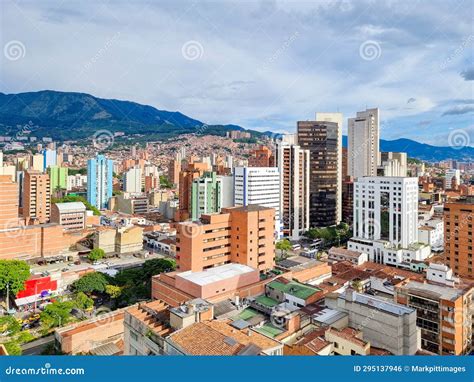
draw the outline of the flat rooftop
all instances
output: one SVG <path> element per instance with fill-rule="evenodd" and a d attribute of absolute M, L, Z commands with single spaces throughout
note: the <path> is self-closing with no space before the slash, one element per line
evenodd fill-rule
<path fill-rule="evenodd" d="M 255 269 L 245 265 L 232 263 L 233 264 L 226 264 L 221 266 L 210 268 L 206 270 L 200 272 L 196 272 L 188 271 L 177 274 L 176 277 L 179 277 L 201 286 L 206 285 L 217 282 L 248 273 L 257 271 Z"/>
<path fill-rule="evenodd" d="M 353 300 L 358 303 L 371 307 L 384 312 L 399 316 L 412 313 L 415 309 L 404 306 L 400 304 L 390 302 L 385 299 L 366 294 L 359 293 L 354 291 L 353 294 Z M 346 295 L 341 293 L 340 298 L 346 299 Z"/>
<path fill-rule="evenodd" d="M 281 281 L 278 279 L 269 283 L 268 286 L 275 289 L 298 298 L 305 300 L 317 292 L 322 290 L 317 288 L 307 286 L 298 282 L 290 281 L 286 283 Z"/>
<path fill-rule="evenodd" d="M 444 300 L 454 301 L 464 294 L 464 289 L 459 289 L 446 286 L 418 282 L 416 281 L 410 281 L 402 288 L 406 290 L 411 294 L 418 295 L 435 300 L 443 299 Z"/>

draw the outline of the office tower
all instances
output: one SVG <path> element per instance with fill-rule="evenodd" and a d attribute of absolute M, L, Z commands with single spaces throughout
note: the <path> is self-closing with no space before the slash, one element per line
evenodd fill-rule
<path fill-rule="evenodd" d="M 275 227 L 278 238 L 281 234 L 280 191 L 280 185 L 281 181 L 279 171 L 277 167 L 236 167 L 234 170 L 234 206 L 259 205 L 275 209 Z"/>
<path fill-rule="evenodd" d="M 341 221 L 342 213 L 342 137 L 341 123 L 343 116 L 339 113 L 317 113 L 318 121 L 299 121 L 297 125 L 298 131 L 298 144 L 303 149 L 310 150 L 310 226 L 315 227 L 325 227 L 337 224 Z"/>
<path fill-rule="evenodd" d="M 56 166 L 50 166 L 47 171 L 50 177 L 51 193 L 55 193 L 54 192 L 59 190 L 63 190 L 67 188 L 68 168 Z"/>
<path fill-rule="evenodd" d="M 379 168 L 381 170 L 379 175 L 393 177 L 397 176 L 406 177 L 407 175 L 407 154 L 402 152 L 380 152 L 380 162 L 381 164 Z"/>
<path fill-rule="evenodd" d="M 177 263 L 179 271 L 186 271 L 199 272 L 209 268 L 231 263 L 237 263 L 250 266 L 261 271 L 272 269 L 274 265 L 274 233 L 275 209 L 254 205 L 242 207 L 224 208 L 220 214 L 202 215 L 199 222 L 185 222 L 177 224 Z"/>
<path fill-rule="evenodd" d="M 51 198 L 50 179 L 48 174 L 44 174 L 34 170 L 25 171 L 23 189 L 23 215 L 28 224 L 46 223 L 50 220 L 51 206 Z"/>
<path fill-rule="evenodd" d="M 352 226 L 353 220 L 353 202 L 354 184 L 354 180 L 351 176 L 347 176 L 343 181 L 342 186 L 342 221 Z"/>
<path fill-rule="evenodd" d="M 220 176 L 215 173 L 217 172 L 205 172 L 203 176 L 193 179 L 191 194 L 191 208 L 190 217 L 193 221 L 199 219 L 202 214 L 220 213 L 221 208 L 229 207 L 233 206 L 233 176 Z"/>
<path fill-rule="evenodd" d="M 445 189 L 450 189 L 454 188 L 455 185 L 458 186 L 460 185 L 460 170 L 454 169 L 448 169 L 450 170 L 446 170 L 445 177 Z"/>
<path fill-rule="evenodd" d="M 19 188 L 17 183 L 13 182 L 10 176 L 6 175 L 0 175 L 0 230 L 6 229 L 18 226 L 19 220 L 18 216 L 19 200 Z"/>
<path fill-rule="evenodd" d="M 126 172 L 124 173 L 123 184 L 124 191 L 128 193 L 142 193 L 142 169 L 138 166 L 135 167 L 131 168 Z"/>
<path fill-rule="evenodd" d="M 341 159 L 342 157 L 341 168 L 342 168 L 341 175 L 342 180 L 344 183 L 344 181 L 348 175 L 348 150 L 346 147 L 342 147 L 342 152 Z"/>
<path fill-rule="evenodd" d="M 109 160 L 103 155 L 97 155 L 96 158 L 88 159 L 87 176 L 87 198 L 88 202 L 99 209 L 106 209 L 109 198 L 112 196 L 113 178 L 113 160 Z"/>
<path fill-rule="evenodd" d="M 444 243 L 445 257 L 447 262 L 457 275 L 470 278 L 474 278 L 473 267 L 473 242 L 474 200 L 473 196 L 460 199 L 454 202 L 444 204 Z"/>
<path fill-rule="evenodd" d="M 471 309 L 473 293 L 473 288 L 465 285 L 459 285 L 452 287 L 436 284 L 409 281 L 405 283 L 401 283 L 395 287 L 395 301 L 417 310 L 417 324 L 421 332 L 421 348 L 439 355 L 460 355 L 467 354 L 471 351 L 472 335 L 472 313 Z"/>
<path fill-rule="evenodd" d="M 188 164 L 186 168 L 180 172 L 179 181 L 179 210 L 175 220 L 182 221 L 190 219 L 191 215 L 191 198 L 192 186 L 193 180 L 202 176 L 205 172 L 210 170 L 210 166 L 206 163 L 198 162 L 194 162 Z"/>
<path fill-rule="evenodd" d="M 272 152 L 270 148 L 262 145 L 257 149 L 252 151 L 250 156 L 248 159 L 248 167 L 275 167 L 275 159 Z"/>
<path fill-rule="evenodd" d="M 298 145 L 289 143 L 283 140 L 277 143 L 276 154 L 276 162 L 281 176 L 280 189 L 280 207 L 283 235 L 290 237 L 295 240 L 299 239 L 301 235 L 309 229 L 309 188 L 310 180 L 309 176 L 310 172 L 310 154 L 309 150 L 302 150 Z"/>
<path fill-rule="evenodd" d="M 392 265 L 408 264 L 412 261 L 422 261 L 431 254 L 430 246 L 418 243 L 418 179 L 405 177 L 362 177 L 355 180 L 354 187 L 353 237 L 348 243 L 348 249 L 369 254 L 369 261 Z"/>
<path fill-rule="evenodd" d="M 356 117 L 348 119 L 348 137 L 349 175 L 355 178 L 366 176 L 376 176 L 379 162 L 379 112 L 378 108 L 374 108 L 359 112 L 357 112 Z"/>
<path fill-rule="evenodd" d="M 34 170 L 42 172 L 45 170 L 44 165 L 44 158 L 43 154 L 39 153 L 38 154 L 34 154 L 31 158 L 31 165 L 30 167 Z"/>
<path fill-rule="evenodd" d="M 56 150 L 50 149 L 46 149 L 42 151 L 43 159 L 43 171 L 47 169 L 50 166 L 55 166 L 57 163 L 57 155 Z"/>

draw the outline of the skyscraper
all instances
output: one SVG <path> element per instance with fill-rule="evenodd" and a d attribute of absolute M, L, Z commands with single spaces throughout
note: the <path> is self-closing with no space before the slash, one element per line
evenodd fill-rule
<path fill-rule="evenodd" d="M 43 171 L 47 169 L 50 166 L 55 166 L 57 163 L 57 155 L 56 150 L 50 149 L 46 149 L 42 151 L 43 157 Z"/>
<path fill-rule="evenodd" d="M 309 229 L 309 192 L 310 154 L 309 150 L 302 150 L 298 145 L 290 143 L 291 139 L 285 140 L 285 136 L 282 141 L 277 144 L 276 155 L 276 163 L 281 175 L 280 192 L 281 196 L 280 201 L 280 206 L 283 235 L 288 236 L 295 240 L 299 239 L 302 234 Z"/>
<path fill-rule="evenodd" d="M 34 170 L 27 170 L 24 177 L 23 194 L 23 215 L 28 224 L 35 223 L 46 223 L 50 220 L 51 206 L 51 200 L 50 179 L 48 174 L 44 174 Z"/>
<path fill-rule="evenodd" d="M 141 193 L 142 189 L 142 169 L 138 166 L 130 168 L 127 172 L 125 172 L 123 180 L 124 184 L 124 191 L 128 193 Z"/>
<path fill-rule="evenodd" d="M 191 210 L 190 214 L 193 221 L 199 219 L 202 214 L 208 214 L 221 212 L 221 208 L 233 206 L 233 176 L 220 176 L 215 173 L 217 172 L 206 172 L 203 176 L 193 179 L 191 194 Z"/>
<path fill-rule="evenodd" d="M 113 161 L 108 159 L 103 155 L 97 155 L 96 158 L 88 159 L 87 184 L 87 198 L 88 202 L 99 209 L 103 209 L 107 207 L 108 200 L 112 196 L 113 176 Z"/>
<path fill-rule="evenodd" d="M 53 193 L 59 189 L 66 189 L 67 187 L 68 168 L 64 167 L 56 166 L 51 166 L 47 169 L 48 175 L 49 173 L 50 179 L 51 193 Z"/>
<path fill-rule="evenodd" d="M 355 178 L 365 176 L 376 176 L 379 162 L 379 112 L 378 108 L 374 108 L 363 111 L 357 113 L 355 118 L 348 118 L 348 156 L 349 162 L 348 173 Z"/>
<path fill-rule="evenodd" d="M 275 229 L 278 236 L 281 236 L 280 189 L 281 180 L 279 171 L 277 167 L 236 167 L 234 170 L 234 205 L 239 206 L 258 205 L 275 209 Z"/>
<path fill-rule="evenodd" d="M 310 184 L 309 188 L 310 198 L 310 226 L 315 227 L 324 227 L 337 224 L 341 221 L 342 209 L 341 205 L 342 169 L 342 114 L 338 113 L 317 113 L 318 121 L 300 121 L 297 123 L 298 137 L 298 143 L 301 149 L 306 149 L 310 151 Z"/>
<path fill-rule="evenodd" d="M 454 169 L 448 169 L 447 171 L 446 169 L 445 180 L 445 189 L 452 189 L 455 183 L 458 187 L 460 184 L 460 170 Z"/>

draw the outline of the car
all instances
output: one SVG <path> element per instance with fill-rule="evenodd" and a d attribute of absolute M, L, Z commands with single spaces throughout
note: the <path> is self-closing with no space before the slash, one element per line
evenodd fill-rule
<path fill-rule="evenodd" d="M 34 314 L 32 315 L 28 318 L 28 322 L 31 323 L 35 322 L 39 320 L 40 320 L 40 315 L 38 314 Z"/>

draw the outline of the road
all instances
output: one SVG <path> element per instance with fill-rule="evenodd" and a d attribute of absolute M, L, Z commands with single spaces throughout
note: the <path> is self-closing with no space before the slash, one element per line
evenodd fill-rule
<path fill-rule="evenodd" d="M 45 337 L 44 337 L 34 341 L 22 345 L 22 355 L 39 355 L 45 350 L 47 346 L 53 343 L 54 343 L 54 335 L 50 335 Z"/>

